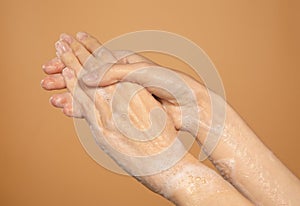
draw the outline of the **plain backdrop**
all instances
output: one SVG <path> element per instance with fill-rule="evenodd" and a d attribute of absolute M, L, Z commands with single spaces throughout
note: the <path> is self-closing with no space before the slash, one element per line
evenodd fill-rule
<path fill-rule="evenodd" d="M 271 0 L 257 1 L 243 0 L 211 1 L 187 0 L 183 1 L 159 0 L 144 1 L 140 0 L 117 1 L 113 0 L 88 0 L 82 1 L 60 0 L 45 1 L 37 0 L 2 0 L 0 4 L 1 46 L 0 104 L 1 112 L 0 159 L 0 205 L 10 206 L 87 205 L 91 206 L 102 205 L 173 205 L 161 197 L 149 191 L 132 178 L 111 173 L 94 162 L 85 152 L 76 136 L 72 120 L 66 117 L 57 109 L 52 108 L 48 102 L 51 93 L 43 91 L 40 87 L 40 81 L 44 75 L 40 66 L 49 59 L 55 56 L 54 44 L 61 32 L 74 34 L 78 31 L 88 31 L 104 42 L 125 33 L 139 30 L 150 29 L 170 31 L 187 37 L 203 48 L 215 64 L 222 78 L 229 102 L 241 115 L 262 140 L 296 175 L 300 176 L 299 124 L 300 112 L 300 62 L 300 39 L 300 6 L 299 1 L 285 0 Z M 159 56 L 152 55 L 155 60 L 164 65 L 183 70 L 180 63 L 171 61 Z"/>

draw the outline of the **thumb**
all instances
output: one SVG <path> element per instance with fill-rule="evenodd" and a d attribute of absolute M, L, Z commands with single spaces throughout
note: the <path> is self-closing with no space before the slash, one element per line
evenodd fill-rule
<path fill-rule="evenodd" d="M 93 71 L 86 74 L 82 77 L 83 82 L 88 86 L 92 87 L 103 86 L 107 86 L 115 83 L 124 81 L 138 84 L 144 87 L 151 93 L 158 97 L 158 98 L 170 101 L 174 100 L 175 104 L 176 95 L 178 97 L 185 93 L 184 88 L 186 88 L 185 82 L 183 81 L 177 73 L 170 69 L 168 69 L 155 65 L 143 62 L 131 64 L 115 64 L 110 67 L 104 71 L 102 68 Z"/>
<path fill-rule="evenodd" d="M 125 76 L 131 72 L 141 67 L 140 65 L 128 64 L 119 64 L 109 65 L 105 65 L 92 71 L 88 72 L 84 75 L 83 75 L 82 79 L 85 84 L 90 87 L 106 86 L 122 81 Z"/>

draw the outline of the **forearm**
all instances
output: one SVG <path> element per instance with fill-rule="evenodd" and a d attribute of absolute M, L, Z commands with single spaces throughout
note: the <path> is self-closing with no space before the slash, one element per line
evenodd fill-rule
<path fill-rule="evenodd" d="M 273 154 L 259 139 L 254 133 L 233 109 L 227 104 L 225 126 L 219 142 L 210 157 L 221 173 L 226 178 L 239 190 L 250 199 L 258 205 L 297 205 L 300 201 L 300 185 L 299 181 Z M 203 143 L 203 134 L 197 138 Z"/>
<path fill-rule="evenodd" d="M 222 137 L 210 157 L 224 176 L 230 180 L 236 187 L 257 204 L 270 205 L 279 205 L 300 202 L 296 194 L 300 192 L 299 185 L 299 180 L 275 157 L 271 153 L 248 127 L 238 115 L 228 106 L 226 114 L 225 128 L 221 136 Z M 150 92 L 160 98 L 166 110 L 173 120 L 176 128 L 190 131 L 185 126 L 190 124 L 181 125 L 180 107 L 182 106 L 189 110 L 191 99 L 185 99 L 186 90 L 182 87 L 176 87 L 176 94 L 183 95 L 184 103 L 188 104 L 178 105 L 181 101 L 178 102 L 156 88 L 147 88 L 147 85 L 152 81 L 161 81 L 161 77 L 168 75 L 153 75 L 154 68 L 142 72 L 138 72 L 130 78 L 123 78 L 128 72 L 149 66 L 149 64 L 126 64 L 122 66 L 118 65 L 110 69 L 111 74 L 107 81 L 102 83 L 101 87 L 119 80 L 125 80 L 140 84 L 148 89 Z M 210 128 L 209 121 L 210 107 L 210 100 L 208 95 L 205 95 L 205 90 L 198 83 L 187 76 L 181 75 L 186 82 L 195 93 L 199 101 L 201 116 L 199 113 L 199 119 L 195 118 L 200 124 L 201 129 L 197 137 L 198 141 L 203 145 L 206 131 Z M 99 85 L 96 83 L 86 81 L 89 86 Z M 174 84 L 178 83 L 176 77 L 173 82 Z M 113 81 L 109 78 L 116 77 Z M 161 72 L 160 68 L 157 72 Z"/>
<path fill-rule="evenodd" d="M 203 206 L 208 205 L 240 205 L 253 205 L 239 193 L 226 181 L 214 171 L 210 169 L 189 154 L 188 154 L 171 168 L 158 174 L 146 177 L 147 183 L 152 182 L 151 186 L 153 191 L 157 192 L 177 205 L 184 206 L 199 205 Z"/>

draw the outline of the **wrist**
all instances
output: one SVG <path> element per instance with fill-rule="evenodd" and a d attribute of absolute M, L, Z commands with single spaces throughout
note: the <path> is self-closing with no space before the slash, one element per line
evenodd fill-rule
<path fill-rule="evenodd" d="M 170 177 L 166 178 L 168 182 L 167 187 L 164 188 L 165 193 L 165 197 L 177 205 L 182 206 L 200 205 L 203 206 L 216 206 L 221 204 L 225 206 L 226 205 L 234 206 L 245 205 L 252 205 L 249 201 L 236 190 L 231 184 L 226 181 L 219 175 L 214 171 L 203 164 L 190 155 L 193 160 L 188 160 L 190 158 L 185 159 L 187 160 L 183 165 L 178 167 L 175 171 L 180 170 Z"/>
<path fill-rule="evenodd" d="M 194 205 L 199 204 L 206 201 L 217 194 L 223 193 L 227 192 L 230 188 L 218 174 L 214 171 L 204 165 L 191 155 L 187 154 L 184 158 L 171 168 L 156 175 L 152 176 L 153 179 L 158 190 L 155 191 L 177 205 Z"/>

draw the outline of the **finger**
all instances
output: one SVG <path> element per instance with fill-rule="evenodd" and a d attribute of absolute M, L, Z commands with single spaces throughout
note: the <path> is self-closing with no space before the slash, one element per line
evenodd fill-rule
<path fill-rule="evenodd" d="M 130 64 L 142 62 L 149 63 L 155 65 L 155 63 L 149 59 L 141 55 L 135 53 L 131 51 L 125 50 L 116 50 L 118 51 L 113 51 L 113 55 L 118 59 L 118 62 L 120 62 L 124 64 Z"/>
<path fill-rule="evenodd" d="M 64 114 L 70 117 L 81 118 L 83 117 L 79 108 L 73 106 L 73 98 L 69 92 L 64 92 L 66 93 L 56 94 L 52 95 L 50 99 L 50 103 L 55 107 L 60 108 L 64 109 L 62 110 Z"/>
<path fill-rule="evenodd" d="M 66 93 L 56 94 L 52 95 L 50 99 L 50 102 L 54 107 L 61 108 L 65 107 L 67 104 L 72 104 L 72 97 L 70 93 L 68 92 L 64 92 Z"/>
<path fill-rule="evenodd" d="M 55 45 L 57 52 L 58 57 L 59 57 L 64 64 L 70 69 L 74 70 L 76 75 L 78 76 L 82 70 L 82 66 L 70 47 L 65 41 L 61 40 L 59 40 Z"/>
<path fill-rule="evenodd" d="M 89 97 L 92 96 L 92 91 L 95 89 L 87 89 L 84 92 L 80 85 L 78 85 L 78 81 L 76 76 L 74 70 L 71 69 L 67 67 L 62 72 L 66 85 L 66 86 L 72 97 L 74 101 L 74 102 L 78 102 L 81 106 L 87 106 L 87 108 L 84 108 L 87 110 L 92 109 L 88 107 L 91 107 L 86 105 L 91 105 L 93 99 Z"/>
<path fill-rule="evenodd" d="M 84 32 L 78 32 L 76 36 L 79 42 L 81 42 L 81 44 L 85 46 L 85 48 L 91 52 L 96 57 L 101 61 L 99 62 L 110 63 L 115 63 L 116 61 L 116 59 L 112 53 L 100 43 L 97 39 L 90 35 Z"/>
<path fill-rule="evenodd" d="M 112 94 L 114 89 L 112 87 L 114 86 L 111 86 L 107 88 L 99 88 L 93 92 L 88 94 L 90 98 L 93 98 L 93 101 L 96 108 L 99 112 L 101 117 L 101 122 L 104 124 L 102 125 L 107 125 L 109 121 L 111 121 L 112 116 L 110 102 L 111 104 Z"/>
<path fill-rule="evenodd" d="M 131 72 L 143 67 L 140 63 L 136 63 L 138 64 L 116 64 L 111 66 L 104 76 L 103 75 L 102 68 L 93 71 L 83 76 L 82 79 L 85 84 L 91 87 L 103 86 L 107 86 L 115 83 L 121 81 L 125 76 Z"/>
<path fill-rule="evenodd" d="M 43 71 L 47 74 L 51 74 L 60 73 L 65 66 L 61 60 L 57 57 L 56 57 L 52 59 L 43 65 L 42 66 Z"/>
<path fill-rule="evenodd" d="M 155 95 L 160 98 L 168 100 L 172 100 L 175 98 L 169 93 L 177 93 L 181 91 L 180 85 L 176 83 L 182 80 L 171 70 L 166 69 L 143 62 L 144 63 L 124 64 L 116 64 L 107 69 L 107 71 L 103 76 L 103 71 L 101 68 L 84 75 L 82 79 L 84 83 L 88 86 L 92 87 L 103 86 L 107 86 L 113 84 L 117 82 L 125 81 L 135 83 L 140 85 L 144 87 L 151 93 Z M 168 79 L 168 81 L 165 80 Z"/>
<path fill-rule="evenodd" d="M 104 91 L 105 89 L 100 88 L 96 90 L 92 88 L 84 88 L 85 90 L 82 89 L 81 86 L 77 85 L 77 79 L 75 73 L 72 69 L 66 68 L 61 72 L 65 80 L 67 87 L 71 94 L 76 107 L 79 107 L 76 105 L 80 105 L 81 116 L 83 117 L 90 123 L 97 127 L 103 128 L 103 121 L 104 123 L 108 122 L 110 116 L 110 111 L 109 106 L 105 100 L 105 96 L 101 95 L 98 95 L 98 91 Z M 70 107 L 64 107 L 63 111 L 66 115 L 70 115 L 72 111 Z M 97 110 L 95 109 L 95 105 L 98 105 Z M 75 111 L 74 106 L 73 107 L 73 111 Z M 95 113 L 98 109 L 99 113 L 97 112 Z"/>
<path fill-rule="evenodd" d="M 67 67 L 62 71 L 62 75 L 66 84 L 66 86 L 68 90 L 71 94 L 73 97 L 74 95 L 74 90 L 77 83 L 77 79 L 76 76 L 75 71 Z"/>
<path fill-rule="evenodd" d="M 64 78 L 65 83 L 71 97 L 72 102 L 68 101 L 67 102 L 64 106 L 63 112 L 68 116 L 83 117 L 84 117 L 83 108 L 87 111 L 87 110 L 92 108 L 90 105 L 90 101 L 86 95 L 83 92 L 80 87 L 76 87 L 78 82 L 76 76 L 75 71 L 67 67 L 62 71 L 62 75 Z M 86 108 L 83 107 L 88 107 Z"/>
<path fill-rule="evenodd" d="M 63 109 L 64 110 L 62 110 L 65 115 L 69 117 L 82 118 L 83 118 L 83 115 L 82 115 L 80 110 L 79 109 L 75 109 L 74 105 L 72 104 L 66 104 Z"/>
<path fill-rule="evenodd" d="M 87 60 L 91 61 L 91 59 L 90 58 L 94 57 L 93 56 L 83 45 L 71 36 L 67 34 L 64 33 L 60 35 L 60 39 L 63 40 L 68 43 L 70 47 L 81 64 L 84 65 Z"/>
<path fill-rule="evenodd" d="M 76 35 L 77 40 L 83 44 L 86 48 L 86 49 L 90 51 L 90 53 L 92 53 L 96 51 L 96 50 L 102 46 L 102 44 L 95 38 L 88 34 L 84 32 L 78 32 Z"/>
<path fill-rule="evenodd" d="M 49 90 L 53 90 L 64 89 L 66 87 L 63 76 L 60 74 L 52 74 L 48 76 L 47 76 L 41 81 L 41 85 L 44 89 Z"/>

